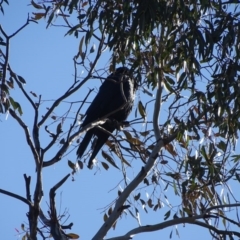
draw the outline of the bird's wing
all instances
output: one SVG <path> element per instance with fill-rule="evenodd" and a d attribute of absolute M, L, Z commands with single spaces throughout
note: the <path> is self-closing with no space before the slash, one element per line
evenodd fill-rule
<path fill-rule="evenodd" d="M 119 99 L 123 101 L 121 94 L 121 91 L 119 91 L 120 85 L 113 80 L 117 81 L 116 76 L 112 74 L 106 79 L 99 89 L 98 93 L 90 105 L 86 112 L 86 116 L 84 121 L 83 122 L 82 126 L 84 126 L 100 118 L 105 116 L 105 115 L 110 113 L 115 110 L 116 110 L 116 103 L 119 105 L 117 102 L 119 102 Z"/>
<path fill-rule="evenodd" d="M 92 122 L 97 120 L 98 119 L 115 110 L 114 107 L 114 103 L 116 103 L 116 99 L 119 98 L 119 94 L 116 93 L 119 92 L 119 84 L 115 83 L 109 79 L 114 79 L 114 75 L 110 75 L 101 86 L 98 93 L 90 105 L 86 112 L 86 116 L 82 124 L 82 128 L 83 127 Z M 92 156 L 91 163 L 94 158 L 98 152 L 109 136 L 105 133 L 100 130 L 93 128 L 88 131 L 84 137 L 78 148 L 77 153 L 78 157 L 81 158 L 87 147 L 93 135 L 96 135 L 102 139 L 98 140 L 97 148 L 98 150 L 93 153 Z M 114 130 L 112 129 L 106 129 L 112 131 Z"/>

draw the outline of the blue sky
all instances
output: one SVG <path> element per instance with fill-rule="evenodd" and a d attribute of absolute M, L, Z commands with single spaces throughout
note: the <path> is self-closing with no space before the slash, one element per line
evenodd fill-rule
<path fill-rule="evenodd" d="M 10 57 L 9 61 L 14 72 L 24 77 L 27 82 L 25 88 L 27 92 L 32 91 L 38 95 L 42 93 L 42 99 L 47 100 L 40 106 L 42 115 L 51 104 L 51 100 L 55 99 L 65 92 L 66 88 L 72 84 L 74 71 L 72 58 L 77 52 L 80 39 L 72 36 L 63 37 L 67 30 L 63 28 L 52 28 L 46 29 L 46 22 L 42 21 L 38 24 L 32 23 L 11 40 Z M 102 225 L 104 208 L 115 199 L 121 175 L 119 171 L 113 168 L 109 172 L 102 169 L 98 171 L 85 168 L 74 176 L 75 181 L 68 180 L 57 192 L 56 198 L 58 214 L 67 210 L 70 216 L 66 223 L 74 222 L 73 229 L 66 232 L 75 232 L 83 239 L 90 239 Z M 0 188 L 25 196 L 25 185 L 23 176 L 24 172 L 32 177 L 31 187 L 32 195 L 35 184 L 35 167 L 33 158 L 25 140 L 24 132 L 13 118 L 4 115 L 0 117 L 1 147 Z M 17 200 L 4 195 L 0 195 L 0 209 L 1 215 L 0 219 L 1 239 L 21 239 L 22 235 L 17 233 L 16 229 L 22 232 L 20 227 L 23 222 L 27 225 L 26 214 L 28 210 L 27 206 Z M 10 1 L 10 6 L 4 5 L 5 15 L 0 15 L 0 22 L 7 34 L 11 34 L 26 22 L 27 14 L 35 11 L 24 1 Z M 41 206 L 46 214 L 49 200 L 48 195 L 49 189 L 71 171 L 67 164 L 67 160 L 76 161 L 75 149 L 69 154 L 61 160 L 62 161 L 49 168 L 43 169 L 43 177 L 44 195 Z M 190 225 L 178 226 L 181 239 L 210 239 L 207 231 Z M 112 237 L 120 235 L 138 226 L 137 222 L 129 215 L 123 215 L 117 224 L 116 231 L 110 231 L 107 237 Z M 17 86 L 11 93 L 16 101 L 20 101 L 24 113 L 22 117 L 31 130 L 33 112 L 28 102 L 24 99 Z M 147 215 L 142 209 L 141 213 L 141 225 L 154 224 L 164 221 L 164 214 L 170 209 L 164 206 L 160 211 L 152 213 L 151 209 Z M 139 234 L 134 239 L 139 240 L 150 239 L 154 240 L 161 239 L 168 239 L 172 229 L 173 231 L 172 239 L 178 239 L 175 233 L 175 227 L 152 233 Z M 82 100 L 86 94 L 89 88 L 99 88 L 100 81 L 91 80 L 71 99 Z M 108 65 L 109 55 L 106 50 L 97 67 L 102 68 Z M 49 136 L 42 131 L 41 140 L 44 147 L 49 141 Z M 63 104 L 55 115 L 66 112 L 68 106 Z M 137 163 L 136 168 L 132 169 L 132 177 L 137 174 L 142 165 Z M 59 147 L 58 145 L 47 155 L 45 160 L 50 159 Z M 174 197 L 173 190 L 169 188 L 170 196 Z M 51 127 L 51 120 L 46 123 Z M 129 119 L 134 119 L 133 113 Z M 84 69 L 78 68 L 79 73 Z M 153 118 L 149 113 L 148 119 Z M 144 102 L 145 96 L 140 99 Z"/>

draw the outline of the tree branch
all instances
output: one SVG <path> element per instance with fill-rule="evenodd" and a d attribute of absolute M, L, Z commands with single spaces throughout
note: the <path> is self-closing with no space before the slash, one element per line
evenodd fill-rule
<path fill-rule="evenodd" d="M 160 80 L 162 81 L 158 81 L 158 85 L 156 97 L 154 108 L 153 119 L 153 127 L 155 135 L 156 141 L 158 141 L 161 137 L 160 133 L 158 120 L 161 108 L 161 103 L 162 99 L 161 98 L 163 86 L 162 79 Z M 160 76 L 161 78 L 163 77 L 161 76 Z"/>
<path fill-rule="evenodd" d="M 56 208 L 55 205 L 55 193 L 58 188 L 69 178 L 70 174 L 67 175 L 53 187 L 51 189 L 49 193 L 50 203 L 51 216 L 50 225 L 50 231 L 54 239 L 59 240 L 66 240 L 68 239 L 66 235 L 63 231 L 61 227 L 61 226 L 58 221 Z"/>
<path fill-rule="evenodd" d="M 33 142 L 34 142 L 37 153 L 39 154 L 40 148 L 39 133 L 39 129 L 37 125 L 38 119 L 38 109 L 39 103 L 37 107 L 29 95 L 25 90 L 22 85 L 22 84 L 18 79 L 16 76 L 17 74 L 14 73 L 11 68 L 9 64 L 8 65 L 8 70 L 9 70 L 11 75 L 15 80 L 18 86 L 21 90 L 24 95 L 29 102 L 33 108 L 35 113 L 34 118 L 33 128 L 32 132 L 33 136 Z M 40 104 L 41 97 L 40 95 L 39 102 Z"/>
<path fill-rule="evenodd" d="M 28 178 L 26 174 L 24 174 L 25 183 L 26 187 L 26 196 L 29 202 L 30 201 L 31 202 L 30 186 L 31 179 L 30 175 Z"/>
<path fill-rule="evenodd" d="M 208 229 L 213 231 L 218 234 L 227 235 L 235 235 L 239 237 L 240 237 L 240 233 L 239 232 L 223 230 L 220 230 L 211 225 L 208 224 L 200 221 L 197 221 L 198 219 L 211 218 L 211 215 L 205 214 L 208 212 L 217 208 L 234 207 L 240 207 L 240 203 L 236 203 L 234 204 L 230 204 L 214 206 L 209 208 L 205 210 L 205 212 L 199 215 L 188 217 L 177 218 L 157 224 L 151 225 L 142 226 L 131 230 L 124 235 L 122 236 L 106 239 L 107 240 L 127 240 L 132 239 L 134 235 L 141 233 L 157 231 L 165 228 L 180 224 L 185 224 L 187 223 L 197 225 Z"/>
<path fill-rule="evenodd" d="M 2 81 L 2 85 L 5 84 L 7 71 L 9 56 L 10 39 L 20 32 L 23 29 L 30 23 L 28 22 L 35 22 L 36 24 L 36 21 L 32 20 L 29 19 L 29 14 L 26 22 L 26 23 L 16 31 L 12 34 L 8 36 L 4 30 L 3 29 L 0 23 L 0 31 L 6 39 L 6 54 L 4 63 L 3 74 Z"/>
<path fill-rule="evenodd" d="M 226 235 L 230 236 L 234 235 L 240 237 L 240 233 L 235 231 L 221 230 L 220 230 L 215 227 L 211 225 L 200 221 L 197 221 L 192 224 L 194 224 L 208 229 L 209 230 L 210 230 L 218 234 L 219 235 Z"/>
<path fill-rule="evenodd" d="M 100 119 L 98 120 L 93 122 L 80 129 L 78 131 L 68 138 L 66 142 L 65 142 L 61 148 L 57 153 L 52 159 L 48 161 L 44 161 L 43 163 L 43 167 L 46 167 L 51 165 L 61 160 L 61 159 L 63 155 L 67 150 L 70 145 L 71 145 L 73 141 L 78 138 L 84 133 L 92 128 L 105 123 L 106 119 Z"/>
<path fill-rule="evenodd" d="M 48 145 L 41 151 L 44 153 L 46 153 L 54 144 L 58 138 L 59 136 L 62 132 L 62 123 L 59 123 L 56 130 L 56 134 L 51 133 L 49 132 L 51 131 L 47 130 L 47 126 L 46 125 L 45 130 L 51 135 L 49 136 L 53 138 L 52 139 Z"/>
<path fill-rule="evenodd" d="M 32 207 L 32 205 L 30 201 L 23 197 L 18 195 L 2 189 L 0 189 L 0 193 L 4 194 L 19 200 L 25 203 L 30 207 Z"/>
<path fill-rule="evenodd" d="M 144 179 L 148 174 L 154 165 L 157 157 L 160 150 L 164 145 L 164 143 L 162 139 L 161 141 L 160 134 L 158 124 L 158 115 L 160 111 L 161 96 L 162 90 L 162 85 L 159 85 L 156 96 L 156 101 L 154 113 L 154 117 L 153 121 L 155 121 L 154 128 L 154 132 L 156 133 L 157 143 L 153 149 L 145 166 L 140 170 L 138 174 L 123 191 L 116 202 L 115 206 L 113 211 L 109 217 L 102 226 L 93 238 L 93 240 L 97 240 L 105 238 L 104 237 L 112 226 L 120 216 L 122 212 L 121 210 L 124 205 L 124 203 L 127 199 L 131 193 Z"/>
<path fill-rule="evenodd" d="M 9 111 L 10 115 L 15 119 L 16 119 L 19 124 L 23 129 L 25 133 L 26 138 L 28 145 L 29 145 L 35 160 L 36 168 L 40 167 L 39 166 L 40 161 L 39 156 L 33 144 L 29 131 L 28 127 L 25 124 L 20 117 L 18 117 L 16 113 L 10 108 Z"/>
<path fill-rule="evenodd" d="M 9 36 L 9 39 L 15 36 L 16 35 L 23 29 L 31 22 L 37 23 L 38 22 L 31 19 L 29 19 L 29 13 L 27 19 L 27 20 L 25 24 L 12 34 Z"/>
<path fill-rule="evenodd" d="M 61 101 L 65 99 L 71 95 L 75 92 L 90 78 L 95 67 L 101 55 L 101 51 L 103 43 L 104 37 L 104 33 L 102 39 L 102 40 L 99 45 L 98 49 L 97 54 L 94 61 L 91 66 L 90 70 L 84 80 L 79 83 L 76 87 L 72 88 L 72 86 L 60 97 L 55 101 L 47 112 L 43 117 L 41 121 L 38 123 L 38 127 L 40 127 L 47 119 L 53 111 L 61 102 Z M 75 86 L 75 83 L 74 84 Z"/>
<path fill-rule="evenodd" d="M 208 229 L 213 231 L 219 234 L 231 235 L 233 234 L 237 236 L 240 236 L 240 233 L 233 231 L 228 231 L 220 230 L 216 228 L 215 227 L 205 223 L 197 220 L 197 219 L 201 219 L 205 217 L 204 216 L 203 214 L 201 215 L 194 216 L 192 217 L 178 218 L 163 222 L 158 224 L 152 225 L 148 225 L 139 227 L 131 230 L 123 236 L 115 237 L 107 239 L 105 240 L 127 240 L 132 239 L 134 235 L 142 233 L 158 231 L 165 228 L 180 224 L 187 224 L 185 223 L 197 225 Z"/>

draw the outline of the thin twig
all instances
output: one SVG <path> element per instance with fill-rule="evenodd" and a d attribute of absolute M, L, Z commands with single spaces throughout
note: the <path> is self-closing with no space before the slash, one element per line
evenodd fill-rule
<path fill-rule="evenodd" d="M 72 144 L 73 141 L 78 138 L 84 133 L 97 126 L 105 123 L 106 119 L 99 119 L 89 124 L 82 128 L 71 136 L 69 137 L 68 141 L 65 142 L 61 148 L 57 153 L 52 159 L 48 161 L 44 161 L 43 163 L 43 167 L 46 167 L 54 164 L 62 159 L 63 154 L 67 151 L 68 147 Z"/>
<path fill-rule="evenodd" d="M 204 214 L 200 214 L 195 216 L 189 217 L 176 218 L 171 220 L 166 221 L 158 224 L 142 226 L 131 230 L 124 235 L 122 236 L 106 239 L 107 240 L 122 240 L 131 239 L 131 236 L 141 233 L 151 232 L 158 231 L 165 228 L 180 224 L 185 224 L 187 223 L 197 225 L 206 228 L 215 232 L 218 234 L 228 235 L 232 235 L 233 234 L 239 237 L 240 233 L 238 232 L 232 231 L 228 231 L 220 230 L 216 228 L 215 227 L 198 220 L 198 219 L 202 219 L 206 217 Z"/>
<path fill-rule="evenodd" d="M 59 125 L 57 127 L 56 134 L 51 134 L 52 139 L 48 145 L 43 149 L 42 150 L 43 154 L 47 152 L 54 144 L 58 138 L 59 136 L 62 132 L 61 127 L 61 123 L 59 123 Z M 46 131 L 46 126 L 45 129 Z"/>
<path fill-rule="evenodd" d="M 3 85 L 5 84 L 7 71 L 8 63 L 9 59 L 10 43 L 10 39 L 16 35 L 30 23 L 28 22 L 35 22 L 36 24 L 36 21 L 32 20 L 29 19 L 29 14 L 26 22 L 26 23 L 16 31 L 12 34 L 8 36 L 4 30 L 3 29 L 0 23 L 0 31 L 6 39 L 6 53 L 5 58 L 3 71 L 2 84 Z"/>
<path fill-rule="evenodd" d="M 30 206 L 28 207 L 32 207 L 32 206 L 31 202 L 27 200 L 27 199 L 23 197 L 8 191 L 1 189 L 0 188 L 0 193 L 4 194 L 17 199 L 27 204 L 28 205 Z"/>
<path fill-rule="evenodd" d="M 26 174 L 24 174 L 25 183 L 26 187 L 26 194 L 27 200 L 31 202 L 30 185 L 31 179 L 30 175 L 28 178 Z"/>
<path fill-rule="evenodd" d="M 68 141 L 72 130 L 74 127 L 78 119 L 78 115 L 82 107 L 86 101 L 90 94 L 94 89 L 90 89 L 88 93 L 82 102 L 76 114 L 76 116 L 73 123 L 70 127 L 69 132 L 68 130 L 67 141 Z"/>
<path fill-rule="evenodd" d="M 29 18 L 29 13 L 27 19 L 27 20 L 25 24 L 12 34 L 9 36 L 9 39 L 13 37 L 17 34 L 23 29 L 31 22 L 38 23 L 37 21 L 30 19 Z"/>
<path fill-rule="evenodd" d="M 15 119 L 16 119 L 19 124 L 23 129 L 25 133 L 26 138 L 28 145 L 29 145 L 35 160 L 36 168 L 40 167 L 39 166 L 40 161 L 39 156 L 34 146 L 30 135 L 29 130 L 27 126 L 22 120 L 21 118 L 17 116 L 17 114 L 10 108 L 9 107 L 9 112 L 11 116 Z"/>
<path fill-rule="evenodd" d="M 95 68 L 98 61 L 101 55 L 102 44 L 104 37 L 103 35 L 102 41 L 99 45 L 96 57 L 93 63 L 92 64 L 88 74 L 84 79 L 84 80 L 79 83 L 76 87 L 72 88 L 72 86 L 60 97 L 55 101 L 47 112 L 43 117 L 41 121 L 38 123 L 38 127 L 40 127 L 47 119 L 56 107 L 65 99 L 71 95 L 79 89 L 91 76 L 94 69 Z"/>

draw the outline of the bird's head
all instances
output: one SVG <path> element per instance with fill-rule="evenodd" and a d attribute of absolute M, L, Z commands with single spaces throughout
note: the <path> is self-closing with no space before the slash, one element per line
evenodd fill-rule
<path fill-rule="evenodd" d="M 126 67 L 120 67 L 116 69 L 115 73 L 118 74 L 125 75 L 123 74 L 127 75 L 130 75 L 130 70 Z"/>
<path fill-rule="evenodd" d="M 126 67 L 120 67 L 116 69 L 115 74 L 123 76 L 126 75 L 130 77 L 130 78 L 134 83 L 134 88 L 136 89 L 138 88 L 136 79 L 133 77 L 133 73 Z"/>

